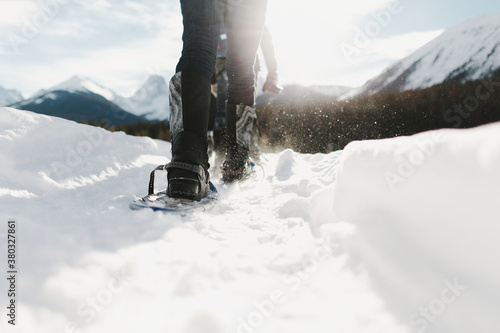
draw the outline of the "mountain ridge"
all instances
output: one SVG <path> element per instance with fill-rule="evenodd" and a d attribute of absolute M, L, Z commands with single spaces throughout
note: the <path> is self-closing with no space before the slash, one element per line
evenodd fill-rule
<path fill-rule="evenodd" d="M 86 88 L 75 86 L 70 87 L 68 86 L 57 85 L 49 90 L 40 91 L 30 98 L 12 104 L 11 107 L 23 110 L 32 111 L 41 114 L 58 117 L 79 122 L 83 122 L 104 123 L 109 126 L 115 126 L 123 124 L 130 124 L 144 121 L 145 119 L 132 114 L 124 110 L 114 103 L 110 101 L 100 94 L 91 91 Z"/>
<path fill-rule="evenodd" d="M 472 18 L 461 22 L 447 29 L 443 33 L 408 56 L 398 61 L 384 70 L 381 74 L 369 80 L 361 87 L 354 90 L 343 96 L 343 99 L 360 95 L 376 93 L 382 91 L 400 91 L 426 88 L 438 84 L 450 82 L 462 82 L 479 79 L 496 75 L 500 73 L 500 14 L 488 14 Z"/>

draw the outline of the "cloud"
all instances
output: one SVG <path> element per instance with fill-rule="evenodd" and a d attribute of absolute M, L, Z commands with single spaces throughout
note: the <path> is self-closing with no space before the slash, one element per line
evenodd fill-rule
<path fill-rule="evenodd" d="M 7 26 L 13 26 L 17 25 L 21 23 L 23 18 L 29 16 L 37 9 L 37 5 L 32 1 L 20 1 L 16 0 L 12 1 L 8 0 L 7 1 L 3 0 L 5 1 L 0 1 L 0 26 L 4 27 Z"/>
<path fill-rule="evenodd" d="M 276 44 L 280 49 L 276 51 L 278 58 L 279 73 L 282 80 L 306 85 L 311 84 L 331 84 L 355 86 L 360 86 L 370 79 L 377 75 L 390 65 L 410 54 L 442 33 L 442 30 L 423 32 L 416 32 L 383 38 L 369 39 L 366 46 L 362 48 L 347 61 L 339 47 L 339 36 L 331 36 L 329 42 L 317 46 L 313 43 L 302 43 L 300 47 L 310 47 L 309 51 L 298 51 L 296 47 L 291 44 L 282 45 Z M 289 56 L 295 52 L 299 53 L 297 55 Z"/>
<path fill-rule="evenodd" d="M 38 32 L 19 46 L 20 54 L 14 54 L 5 34 L 0 36 L 0 82 L 3 86 L 21 89 L 29 95 L 41 88 L 47 88 L 75 74 L 89 76 L 100 83 L 123 93 L 130 93 L 152 72 L 168 76 L 173 72 L 181 51 L 182 19 L 179 0 L 47 0 L 31 1 L 0 1 L 0 23 L 1 31 L 15 32 L 22 36 L 22 20 L 30 22 L 34 16 L 44 14 L 40 3 L 57 1 L 62 3 L 46 22 L 37 26 Z M 392 45 L 390 39 L 373 39 L 368 47 L 354 59 L 353 64 L 347 64 L 338 46 L 352 32 L 354 27 L 360 26 L 369 13 L 384 7 L 390 2 L 385 0 L 354 0 L 342 2 L 318 0 L 273 0 L 268 2 L 267 23 L 273 35 L 282 83 L 297 83 L 306 84 L 321 83 L 358 85 L 369 79 L 372 74 L 412 48 L 409 40 L 418 40 L 418 36 L 401 38 Z"/>
<path fill-rule="evenodd" d="M 329 83 L 341 84 L 346 75 L 338 75 L 345 69 L 346 65 L 339 47 L 342 41 L 352 32 L 353 28 L 361 24 L 362 20 L 370 13 L 385 7 L 390 2 L 386 0 L 368 0 L 334 1 L 314 0 L 302 1 L 276 0 L 268 2 L 267 24 L 272 34 L 279 63 L 280 75 L 283 80 L 302 84 Z M 342 84 L 354 84 L 351 79 Z"/>
<path fill-rule="evenodd" d="M 359 85 L 381 73 L 385 69 L 397 61 L 409 55 L 427 43 L 441 34 L 443 30 L 435 30 L 424 32 L 415 32 L 393 36 L 386 38 L 377 38 L 371 41 L 370 45 L 359 54 L 354 57 L 351 64 L 347 68 L 346 79 L 350 76 L 354 79 L 353 74 L 364 74 L 357 77 L 363 80 L 354 85 Z"/>
<path fill-rule="evenodd" d="M 274 39 L 280 76 L 283 82 L 290 82 L 302 84 L 337 84 L 359 86 L 397 60 L 409 54 L 440 33 L 437 31 L 414 33 L 396 36 L 391 35 L 392 24 L 398 16 L 408 10 L 407 4 L 401 1 L 371 0 L 354 0 L 341 2 L 317 0 L 297 1 L 276 0 L 269 3 L 267 22 Z M 341 47 L 347 43 L 353 48 L 351 53 L 346 53 Z M 359 31 L 363 32 L 364 36 L 358 40 Z"/>
<path fill-rule="evenodd" d="M 0 71 L 2 75 L 0 84 L 9 85 L 5 78 L 18 76 L 16 88 L 22 88 L 28 95 L 43 87 L 48 87 L 77 73 L 91 76 L 96 72 L 101 80 L 108 74 L 108 81 L 117 82 L 113 78 L 119 77 L 124 81 L 131 80 L 144 80 L 146 66 L 157 68 L 164 65 L 160 58 L 172 60 L 171 67 L 174 67 L 180 53 L 182 28 L 182 22 L 179 2 L 175 0 L 128 0 L 122 1 L 110 0 L 85 1 L 81 0 L 42 0 L 38 1 L 0 1 Z M 46 82 L 41 85 L 33 79 L 33 71 Z M 16 36 L 18 42 L 13 44 L 9 41 L 8 34 Z M 27 88 L 28 81 L 39 86 Z"/>
<path fill-rule="evenodd" d="M 396 59 L 401 59 L 407 56 L 433 39 L 442 34 L 443 30 L 432 30 L 434 31 L 419 32 L 415 32 L 399 35 L 384 39 L 375 39 L 372 46 L 367 50 L 366 56 L 371 56 L 375 55 L 380 58 L 398 60 Z M 361 63 L 367 59 L 360 59 Z"/>
<path fill-rule="evenodd" d="M 30 48 L 25 46 L 37 40 L 43 40 L 41 44 L 32 43 L 47 53 L 51 53 L 51 47 L 54 46 L 57 52 L 63 52 L 61 56 L 65 54 L 64 49 L 70 52 L 75 49 L 89 51 L 128 43 L 153 37 L 159 33 L 165 25 L 164 21 L 172 16 L 172 1 L 149 0 L 143 1 L 131 1 L 103 0 L 94 1 L 72 0 L 46 0 L 38 2 L 30 1 L 22 1 L 18 4 L 12 5 L 12 1 L 0 2 L 2 31 L 9 31 L 2 36 L 3 41 L 9 40 L 8 36 L 13 34 L 23 41 L 17 45 L 20 51 L 31 52 L 39 52 L 33 46 Z M 57 45 L 64 45 L 64 48 L 58 48 Z"/>
<path fill-rule="evenodd" d="M 391 1 L 387 0 L 366 0 L 336 1 L 312 0 L 305 1 L 299 0 L 276 0 L 269 1 L 267 11 L 268 15 L 271 19 L 277 17 L 290 17 L 297 21 L 307 18 L 312 18 L 318 21 L 324 18 L 330 18 L 331 23 L 335 24 L 335 19 L 339 19 L 343 22 L 346 18 L 351 19 L 364 16 L 375 10 L 383 8 Z"/>

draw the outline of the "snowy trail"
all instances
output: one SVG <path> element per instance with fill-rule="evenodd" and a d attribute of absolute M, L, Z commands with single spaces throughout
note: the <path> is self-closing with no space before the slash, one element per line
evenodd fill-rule
<path fill-rule="evenodd" d="M 135 331 L 147 327 L 149 331 L 190 332 L 244 332 L 255 328 L 262 332 L 299 332 L 317 325 L 319 331 L 332 326 L 359 329 L 358 321 L 345 319 L 347 315 L 371 316 L 382 305 L 357 289 L 367 287 L 348 272 L 342 272 L 343 261 L 330 254 L 332 244 L 320 244 L 311 234 L 307 221 L 310 217 L 308 203 L 313 192 L 332 183 L 338 154 L 326 156 L 303 156 L 288 150 L 278 155 L 266 155 L 266 180 L 227 187 L 219 184 L 220 201 L 213 211 L 182 216 L 147 211 L 133 212 L 128 210 L 128 205 L 135 195 L 145 194 L 149 172 L 158 164 L 167 162 L 170 147 L 167 143 L 113 133 L 61 120 L 13 110 L 3 110 L 3 127 L 4 159 L 7 163 L 2 182 L 2 212 L 19 220 L 21 291 L 19 328 L 26 332 L 59 332 L 77 327 L 84 332 L 97 332 L 113 330 Z M 315 286 L 315 271 L 321 269 L 349 282 L 350 293 L 339 285 L 326 292 Z M 338 302 L 339 292 L 347 298 L 357 294 L 375 304 L 363 313 Z M 126 287 L 110 282 L 118 274 L 124 274 Z M 331 316 L 331 308 L 337 308 L 343 315 Z"/>
<path fill-rule="evenodd" d="M 7 332 L 180 332 L 184 333 L 321 332 L 469 332 L 477 313 L 481 314 L 483 331 L 497 326 L 498 292 L 499 270 L 491 265 L 498 257 L 498 206 L 500 177 L 496 175 L 500 161 L 499 154 L 498 125 L 463 132 L 450 132 L 448 141 L 436 142 L 432 153 L 403 180 L 383 176 L 391 169 L 397 177 L 401 157 L 406 158 L 433 134 L 379 141 L 354 143 L 341 152 L 311 155 L 298 154 L 289 150 L 263 156 L 266 179 L 227 186 L 214 181 L 220 192 L 219 202 L 212 211 L 184 216 L 148 211 L 130 211 L 127 206 L 133 197 L 146 194 L 150 171 L 170 158 L 170 145 L 164 142 L 129 136 L 29 112 L 1 108 L 0 113 L 0 156 L 2 163 L 0 175 L 0 240 L 4 245 L 7 219 L 18 220 L 19 293 L 17 326 L 12 328 L 4 318 L 0 325 Z M 446 214 L 421 198 L 436 192 L 444 205 L 464 207 L 454 217 L 464 231 L 448 240 Z M 450 303 L 438 303 L 444 278 L 466 284 L 467 288 Z M 456 172 L 432 188 L 424 179 L 436 182 L 435 169 L 456 165 Z M 462 200 L 464 190 L 473 193 L 467 203 L 481 208 L 481 214 L 470 213 Z M 465 169 L 474 173 L 476 178 L 457 184 L 454 177 Z M 0 279 L 0 307 L 6 309 L 6 280 Z M 430 305 L 432 321 L 419 314 L 419 309 Z M 471 259 L 456 258 L 475 245 Z M 463 167 L 455 162 L 457 155 L 469 163 Z M 470 317 L 466 311 L 477 305 L 479 311 Z M 466 231 L 476 231 L 473 239 L 466 241 Z M 445 312 L 433 315 L 441 304 L 446 304 Z M 6 268 L 6 257 L 1 253 L 0 265 Z M 454 294 L 444 293 L 449 300 Z"/>

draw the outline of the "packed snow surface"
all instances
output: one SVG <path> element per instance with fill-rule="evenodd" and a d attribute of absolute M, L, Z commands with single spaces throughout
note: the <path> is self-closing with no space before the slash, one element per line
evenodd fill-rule
<path fill-rule="evenodd" d="M 392 139 L 351 143 L 342 151 L 326 154 L 304 155 L 289 150 L 261 156 L 265 174 L 261 179 L 228 186 L 213 178 L 220 192 L 219 203 L 209 212 L 181 215 L 149 211 L 130 211 L 128 202 L 146 193 L 150 170 L 170 159 L 170 143 L 150 139 L 134 137 L 35 113 L 0 107 L 0 242 L 0 265 L 7 276 L 7 220 L 16 220 L 17 267 L 16 326 L 8 324 L 8 280 L 0 279 L 1 332 L 171 332 L 188 333 L 319 332 L 386 333 L 425 332 L 448 333 L 492 332 L 500 327 L 500 225 L 500 123 L 469 130 L 443 130 Z"/>

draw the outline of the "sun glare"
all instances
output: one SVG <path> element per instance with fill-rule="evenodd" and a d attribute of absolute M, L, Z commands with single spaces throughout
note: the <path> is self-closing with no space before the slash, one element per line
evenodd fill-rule
<path fill-rule="evenodd" d="M 322 72 L 331 71 L 332 67 L 345 65 L 345 61 L 338 58 L 342 57 L 339 46 L 352 33 L 352 29 L 369 13 L 383 7 L 387 4 L 388 0 L 356 0 L 345 2 L 338 2 L 319 0 L 298 1 L 276 0 L 268 1 L 267 24 L 273 36 L 280 73 L 287 80 L 302 84 L 323 84 L 334 81 L 329 77 L 321 78 Z"/>

